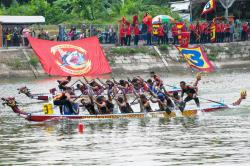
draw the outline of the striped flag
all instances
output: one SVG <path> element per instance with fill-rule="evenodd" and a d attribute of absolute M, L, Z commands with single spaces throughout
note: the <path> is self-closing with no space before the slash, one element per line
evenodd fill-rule
<path fill-rule="evenodd" d="M 176 47 L 182 55 L 190 67 L 202 72 L 210 72 L 214 71 L 214 68 L 211 62 L 210 62 L 202 48 L 199 46 L 200 47 L 185 48 L 178 46 L 176 46 Z"/>
<path fill-rule="evenodd" d="M 208 1 L 204 8 L 202 14 L 202 15 L 205 14 L 209 13 L 214 10 L 215 10 L 216 6 L 215 0 L 209 0 L 209 3 Z"/>

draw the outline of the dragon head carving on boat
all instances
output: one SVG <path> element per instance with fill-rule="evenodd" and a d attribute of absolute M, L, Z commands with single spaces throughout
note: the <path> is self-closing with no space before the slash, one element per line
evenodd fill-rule
<path fill-rule="evenodd" d="M 23 93 L 24 94 L 29 97 L 33 96 L 31 94 L 30 89 L 29 89 L 25 86 L 23 87 L 22 87 L 18 89 L 17 89 L 19 94 Z"/>
<path fill-rule="evenodd" d="M 6 105 L 13 108 L 13 107 L 17 106 L 17 103 L 14 97 L 10 97 L 6 98 L 2 98 L 3 104 L 4 105 Z"/>

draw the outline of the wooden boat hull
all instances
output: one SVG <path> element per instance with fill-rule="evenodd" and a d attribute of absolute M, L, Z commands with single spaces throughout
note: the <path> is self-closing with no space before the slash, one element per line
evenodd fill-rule
<path fill-rule="evenodd" d="M 38 122 L 42 122 L 46 121 L 55 120 L 67 119 L 74 120 L 79 119 L 85 120 L 112 119 L 124 119 L 143 118 L 149 117 L 152 118 L 169 118 L 176 117 L 176 116 L 175 112 L 171 112 L 171 114 L 169 114 L 164 111 L 158 111 L 156 112 L 143 113 L 139 113 L 119 114 L 110 114 L 90 115 L 31 115 L 27 115 L 26 119 L 30 121 Z M 182 114 L 182 116 L 187 117 L 193 117 L 197 115 L 198 110 L 196 109 L 191 109 L 189 110 L 184 110 Z M 203 112 L 209 112 L 216 111 L 221 109 L 228 108 L 224 106 L 217 106 L 219 107 L 214 107 L 202 109 Z"/>

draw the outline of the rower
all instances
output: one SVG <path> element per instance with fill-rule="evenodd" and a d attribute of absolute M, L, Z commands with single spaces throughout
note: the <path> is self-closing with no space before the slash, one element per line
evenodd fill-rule
<path fill-rule="evenodd" d="M 66 89 L 67 86 L 66 86 L 71 80 L 71 76 L 69 76 L 65 79 L 61 80 L 57 80 L 57 82 L 60 84 L 58 86 L 61 91 L 67 90 Z"/>
<path fill-rule="evenodd" d="M 83 77 L 85 80 L 87 84 L 89 84 L 96 95 L 101 95 L 103 93 L 104 89 L 101 85 L 94 80 L 94 79 L 89 82 L 85 77 Z"/>
<path fill-rule="evenodd" d="M 163 81 L 161 80 L 160 76 L 159 76 L 156 74 L 155 73 L 153 70 L 151 73 L 150 71 L 151 78 L 155 81 L 153 81 L 156 87 L 159 87 L 157 88 L 161 89 L 163 85 Z"/>
<path fill-rule="evenodd" d="M 240 94 L 240 98 L 232 104 L 234 105 L 232 106 L 236 106 L 240 105 L 243 100 L 246 99 L 247 95 L 247 94 L 246 90 L 242 90 Z"/>
<path fill-rule="evenodd" d="M 168 106 L 168 100 L 167 102 L 166 97 L 163 93 L 159 92 L 157 95 L 157 96 L 151 92 L 152 97 L 151 98 L 150 99 L 152 103 L 158 103 L 159 107 L 159 110 L 157 111 L 166 111 L 166 113 L 170 114 L 171 112 L 170 108 Z M 153 99 L 152 96 L 153 97 L 155 98 L 157 99 Z"/>
<path fill-rule="evenodd" d="M 181 90 L 182 88 L 181 98 L 183 98 L 185 93 L 187 94 L 187 96 L 184 100 L 184 104 L 183 109 L 185 109 L 185 107 L 186 103 L 192 100 L 194 100 L 198 108 L 199 107 L 200 107 L 199 97 L 198 99 L 197 94 L 198 88 L 199 87 L 195 86 L 186 85 L 186 82 L 182 81 L 180 83 Z"/>
<path fill-rule="evenodd" d="M 80 90 L 83 96 L 84 95 L 88 95 L 88 89 L 87 85 L 83 83 L 81 86 L 81 84 L 77 84 L 77 86 L 76 86 L 78 90 Z"/>
<path fill-rule="evenodd" d="M 153 112 L 153 110 L 148 99 L 147 98 L 144 94 L 139 94 L 141 95 L 137 94 L 134 90 L 134 93 L 137 98 L 140 105 L 140 108 L 141 112 Z"/>
<path fill-rule="evenodd" d="M 114 105 L 112 104 L 113 103 L 107 100 L 106 99 L 104 96 L 98 96 L 94 102 L 97 106 L 98 107 L 99 113 L 104 114 L 111 114 L 113 111 Z"/>
<path fill-rule="evenodd" d="M 85 108 L 86 108 L 90 115 L 97 115 L 98 113 L 98 112 L 95 108 L 94 103 L 93 96 L 88 95 L 89 99 L 90 100 L 82 99 L 81 102 Z"/>
<path fill-rule="evenodd" d="M 149 91 L 153 92 L 155 94 L 159 93 L 158 92 L 158 91 L 155 87 L 153 82 L 152 79 L 148 79 L 147 82 L 147 86 L 148 84 Z"/>
<path fill-rule="evenodd" d="M 116 95 L 115 100 L 118 105 L 121 112 L 122 113 L 132 113 L 134 112 L 129 103 L 128 104 L 128 100 L 126 95 L 127 94 L 123 92 L 123 97 L 118 96 L 118 94 L 114 92 L 115 95 L 115 97 Z"/>
<path fill-rule="evenodd" d="M 101 79 L 97 78 L 97 80 L 102 84 L 102 88 L 103 86 L 105 91 L 106 89 L 109 95 L 111 95 L 112 94 L 114 85 L 115 85 L 114 82 L 113 82 L 110 80 L 106 80 L 105 84 Z"/>
<path fill-rule="evenodd" d="M 71 96 L 72 92 L 72 89 L 70 87 L 66 87 L 65 91 L 64 92 L 60 94 L 55 97 L 54 98 L 54 102 L 53 100 L 54 105 L 59 106 L 60 110 L 60 113 L 66 115 L 70 115 L 77 114 L 79 113 L 78 109 L 78 105 L 74 103 L 74 101 Z"/>
<path fill-rule="evenodd" d="M 184 102 L 181 98 L 177 91 L 173 92 L 172 98 L 175 104 L 179 109 L 182 113 L 184 110 L 185 103 Z"/>

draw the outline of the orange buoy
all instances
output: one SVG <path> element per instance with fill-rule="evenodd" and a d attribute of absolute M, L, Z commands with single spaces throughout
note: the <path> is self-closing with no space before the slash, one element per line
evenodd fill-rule
<path fill-rule="evenodd" d="M 84 124 L 80 123 L 78 125 L 78 131 L 81 133 L 83 133 L 84 129 Z"/>

